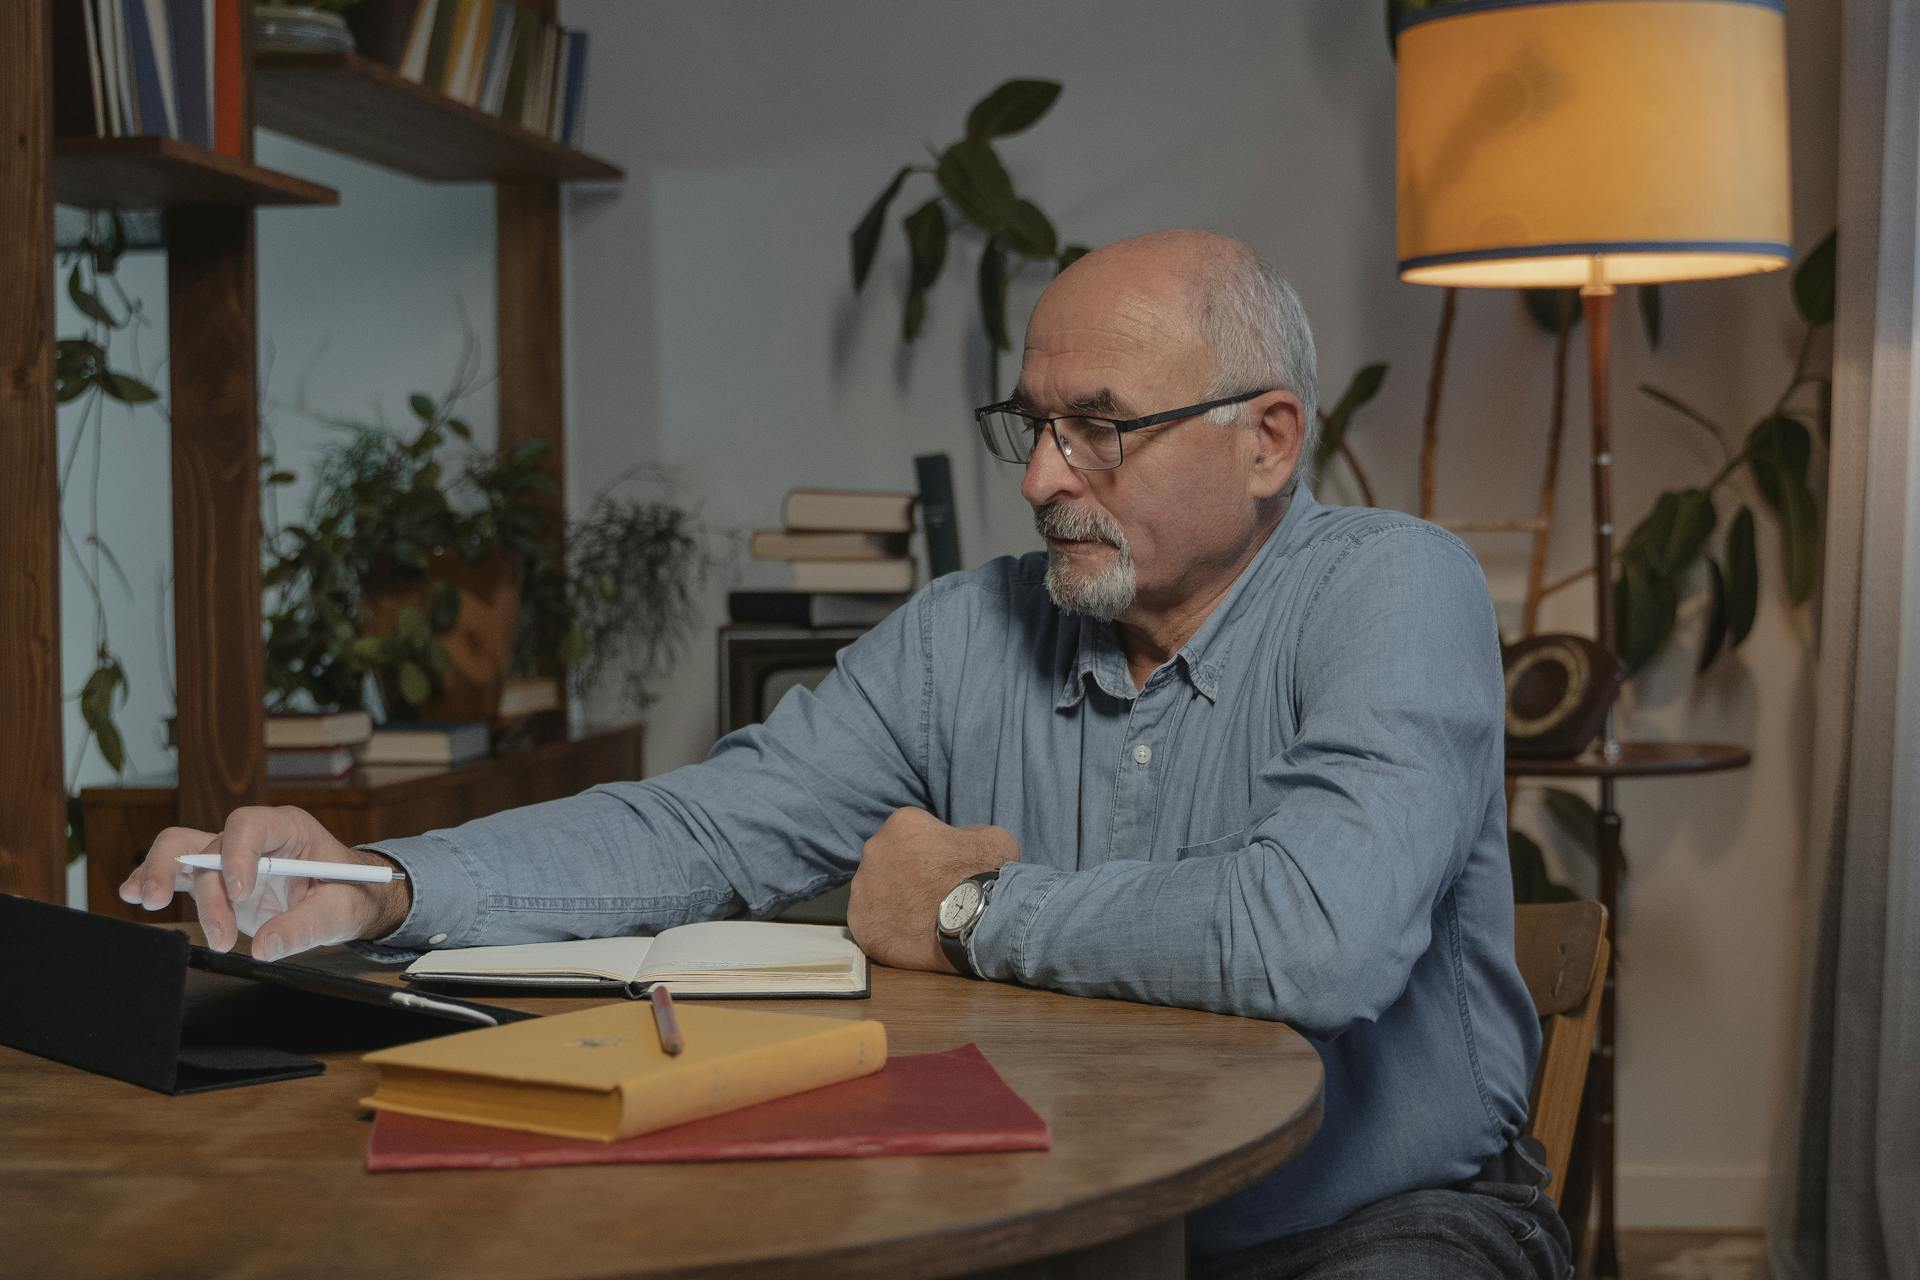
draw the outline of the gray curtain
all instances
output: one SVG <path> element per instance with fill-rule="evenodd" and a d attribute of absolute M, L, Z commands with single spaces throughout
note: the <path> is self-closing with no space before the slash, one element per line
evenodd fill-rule
<path fill-rule="evenodd" d="M 1808 937 L 1799 1077 L 1776 1155 L 1766 1268 L 1776 1280 L 1920 1280 L 1920 852 L 1920 367 L 1915 327 L 1920 153 L 1920 0 L 1847 0 L 1844 15 L 1839 189 L 1839 279 L 1827 531 L 1808 838 Z"/>

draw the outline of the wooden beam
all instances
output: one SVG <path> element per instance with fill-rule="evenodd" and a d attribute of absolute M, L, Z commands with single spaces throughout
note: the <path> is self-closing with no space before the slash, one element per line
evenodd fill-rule
<path fill-rule="evenodd" d="M 168 211 L 169 315 L 193 321 L 170 326 L 171 399 L 179 820 L 183 825 L 217 831 L 231 808 L 259 802 L 265 791 L 264 710 L 265 697 L 259 521 L 259 459 L 254 212 L 249 209 L 200 207 Z"/>
<path fill-rule="evenodd" d="M 496 223 L 498 278 L 497 339 L 498 343 L 499 445 L 503 451 L 530 437 L 544 437 L 551 445 L 546 468 L 556 484 L 556 511 L 564 511 L 564 352 L 561 265 L 560 193 L 558 184 L 551 181 L 503 181 L 497 184 Z"/>
<path fill-rule="evenodd" d="M 65 902 L 65 789 L 63 776 L 59 630 L 59 567 L 51 116 L 51 6 L 43 0 L 0 5 L 0 229 L 0 440 L 0 719 L 7 741 L 0 753 L 0 890 L 51 902 Z"/>

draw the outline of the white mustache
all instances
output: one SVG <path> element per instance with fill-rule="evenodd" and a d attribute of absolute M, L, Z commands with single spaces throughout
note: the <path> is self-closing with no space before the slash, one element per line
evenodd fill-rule
<path fill-rule="evenodd" d="M 1073 541 L 1095 541 L 1122 548 L 1127 544 L 1124 535 L 1115 522 L 1097 510 L 1067 507 L 1050 504 L 1035 510 L 1035 527 L 1042 537 Z"/>

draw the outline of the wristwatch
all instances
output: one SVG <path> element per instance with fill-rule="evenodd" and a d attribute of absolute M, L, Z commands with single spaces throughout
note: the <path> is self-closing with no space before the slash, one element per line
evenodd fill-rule
<path fill-rule="evenodd" d="M 994 870 L 975 874 L 960 882 L 941 900 L 936 917 L 936 937 L 943 953 L 958 972 L 970 978 L 980 978 L 968 953 L 968 943 L 991 898 L 1000 872 Z"/>

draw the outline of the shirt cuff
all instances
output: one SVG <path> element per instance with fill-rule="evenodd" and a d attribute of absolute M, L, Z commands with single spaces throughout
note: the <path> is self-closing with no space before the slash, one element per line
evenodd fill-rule
<path fill-rule="evenodd" d="M 409 962 L 434 947 L 460 947 L 478 945 L 482 922 L 481 899 L 478 882 L 460 849 L 436 833 L 369 843 L 360 847 L 380 853 L 398 863 L 408 878 L 411 896 L 408 914 L 398 927 L 380 939 L 348 942 L 350 949 L 367 958 L 384 962 Z"/>
<path fill-rule="evenodd" d="M 968 953 L 977 974 L 986 979 L 1026 983 L 1031 970 L 1027 949 L 1034 921 L 1050 895 L 1070 873 L 1060 870 L 1017 861 L 1003 865 L 987 906 L 968 939 Z"/>

